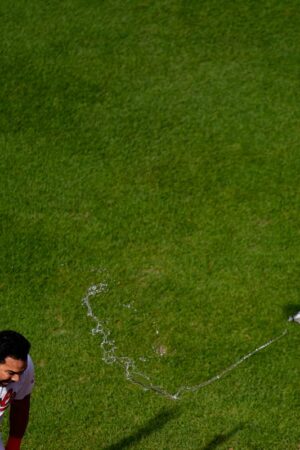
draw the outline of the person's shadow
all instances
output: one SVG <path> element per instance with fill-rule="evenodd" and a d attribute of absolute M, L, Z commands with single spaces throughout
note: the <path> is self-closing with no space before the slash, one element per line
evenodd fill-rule
<path fill-rule="evenodd" d="M 214 438 L 203 448 L 200 450 L 213 450 L 217 448 L 218 446 L 223 444 L 227 441 L 244 427 L 243 426 L 242 424 L 239 424 L 229 432 L 225 434 L 220 434 L 218 435 Z"/>
<path fill-rule="evenodd" d="M 103 448 L 103 450 L 122 450 L 134 445 L 147 436 L 153 432 L 158 430 L 162 428 L 166 423 L 178 416 L 179 413 L 177 408 L 167 409 L 163 408 L 155 417 L 149 420 L 146 424 L 130 435 L 122 439 L 118 442 L 107 447 Z"/>

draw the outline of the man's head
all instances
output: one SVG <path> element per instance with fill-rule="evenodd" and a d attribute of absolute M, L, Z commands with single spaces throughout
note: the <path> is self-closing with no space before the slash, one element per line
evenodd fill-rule
<path fill-rule="evenodd" d="M 16 382 L 19 381 L 20 377 L 27 367 L 27 358 L 30 348 L 30 343 L 25 337 L 14 331 L 7 330 L 3 331 L 0 331 L 0 386 L 5 386 L 12 382 Z"/>

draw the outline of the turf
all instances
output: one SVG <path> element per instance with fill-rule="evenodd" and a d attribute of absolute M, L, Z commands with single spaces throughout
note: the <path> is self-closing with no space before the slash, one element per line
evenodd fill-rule
<path fill-rule="evenodd" d="M 299 291 L 300 111 L 299 67 L 300 49 L 300 16 L 298 2 L 291 0 L 130 1 L 86 0 L 50 1 L 1 0 L 0 165 L 1 258 L 0 327 L 20 330 L 31 340 L 37 378 L 30 423 L 23 449 L 115 450 L 128 448 L 171 450 L 191 449 L 294 450 L 299 447 L 299 327 L 286 324 L 287 315 L 300 309 Z M 127 383 L 120 368 L 103 364 L 99 340 L 90 333 L 92 324 L 80 302 L 90 285 L 107 281 L 110 291 L 94 299 L 93 306 L 112 333 L 120 355 L 149 358 L 138 363 L 154 382 L 172 390 L 205 380 L 288 327 L 288 336 L 254 357 L 221 381 L 175 403 Z"/>

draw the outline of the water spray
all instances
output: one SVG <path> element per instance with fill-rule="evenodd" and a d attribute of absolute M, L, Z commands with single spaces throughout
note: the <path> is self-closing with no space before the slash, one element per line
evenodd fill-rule
<path fill-rule="evenodd" d="M 87 315 L 96 323 L 92 330 L 92 335 L 99 335 L 101 339 L 100 345 L 102 352 L 102 360 L 107 364 L 111 365 L 115 364 L 123 368 L 126 380 L 134 384 L 139 386 L 146 391 L 152 391 L 161 396 L 174 400 L 178 400 L 186 393 L 195 392 L 219 380 L 232 371 L 245 361 L 251 357 L 287 335 L 287 328 L 280 334 L 245 355 L 219 373 L 207 380 L 198 384 L 190 386 L 182 386 L 174 393 L 169 392 L 163 388 L 152 383 L 149 376 L 137 370 L 134 360 L 126 356 L 118 356 L 116 353 L 116 346 L 114 340 L 110 338 L 111 331 L 106 328 L 103 322 L 95 315 L 91 306 L 90 299 L 98 295 L 107 291 L 108 287 L 107 283 L 100 283 L 89 288 L 85 296 L 82 300 L 82 304 L 87 308 Z M 300 323 L 300 311 L 287 319 L 291 322 Z"/>

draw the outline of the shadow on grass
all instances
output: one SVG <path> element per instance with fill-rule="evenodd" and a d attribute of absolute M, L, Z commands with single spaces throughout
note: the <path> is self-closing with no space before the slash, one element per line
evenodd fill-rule
<path fill-rule="evenodd" d="M 213 450 L 217 448 L 218 446 L 223 444 L 227 441 L 233 436 L 240 431 L 243 427 L 243 426 L 244 425 L 240 424 L 237 426 L 229 432 L 225 434 L 220 434 L 218 435 L 204 447 L 200 450 Z"/>
<path fill-rule="evenodd" d="M 118 442 L 107 447 L 103 448 L 103 450 L 122 450 L 130 447 L 136 444 L 141 440 L 153 432 L 158 430 L 162 428 L 166 423 L 178 416 L 178 409 L 174 409 L 166 410 L 164 407 L 157 415 L 148 421 L 145 425 L 140 428 L 134 433 L 122 439 Z"/>
<path fill-rule="evenodd" d="M 287 320 L 290 316 L 294 316 L 299 310 L 300 312 L 300 304 L 287 304 L 283 306 L 283 311 L 286 318 Z"/>

